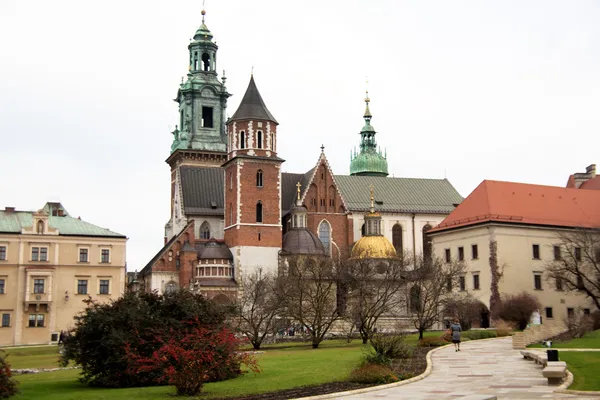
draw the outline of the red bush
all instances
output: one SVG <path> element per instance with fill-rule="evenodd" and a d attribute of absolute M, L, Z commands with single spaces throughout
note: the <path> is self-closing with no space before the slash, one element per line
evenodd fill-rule
<path fill-rule="evenodd" d="M 350 373 L 349 380 L 350 382 L 366 384 L 385 384 L 399 381 L 399 378 L 394 374 L 392 370 L 385 366 L 373 364 L 367 364 L 357 368 Z"/>
<path fill-rule="evenodd" d="M 241 342 L 227 329 L 212 330 L 204 327 L 195 327 L 181 338 L 171 336 L 166 342 L 161 338 L 157 338 L 163 345 L 149 357 L 143 357 L 135 353 L 130 346 L 126 346 L 127 356 L 131 358 L 132 365 L 130 373 L 144 373 L 158 371 L 157 383 L 167 383 L 175 386 L 178 395 L 197 395 L 201 390 L 205 382 L 229 376 L 239 375 L 241 364 L 245 364 L 252 372 L 261 372 L 255 360 L 249 353 L 236 352 Z"/>
<path fill-rule="evenodd" d="M 0 399 L 8 398 L 18 393 L 17 382 L 12 376 L 10 366 L 6 360 L 6 356 L 2 350 L 0 353 Z"/>

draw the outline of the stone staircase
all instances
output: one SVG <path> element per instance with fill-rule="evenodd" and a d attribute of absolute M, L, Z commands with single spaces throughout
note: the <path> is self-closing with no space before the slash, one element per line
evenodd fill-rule
<path fill-rule="evenodd" d="M 512 337 L 512 341 L 513 349 L 525 349 L 527 345 L 545 340 L 567 331 L 567 329 L 565 325 L 561 323 L 553 321 L 547 321 L 540 325 L 532 325 L 521 332 L 516 332 Z"/>

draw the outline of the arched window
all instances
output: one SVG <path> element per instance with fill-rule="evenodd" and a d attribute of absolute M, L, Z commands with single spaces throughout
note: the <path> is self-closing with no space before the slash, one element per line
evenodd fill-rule
<path fill-rule="evenodd" d="M 410 308 L 411 312 L 415 313 L 420 312 L 422 307 L 421 300 L 421 290 L 419 286 L 413 286 L 410 291 Z"/>
<path fill-rule="evenodd" d="M 318 230 L 318 236 L 322 243 L 325 249 L 326 253 L 330 254 L 331 242 L 331 228 L 329 222 L 325 220 L 323 220 L 320 224 Z"/>
<path fill-rule="evenodd" d="M 262 170 L 258 170 L 257 172 L 256 179 L 256 186 L 259 187 L 263 187 L 263 172 Z"/>
<path fill-rule="evenodd" d="M 204 221 L 201 226 L 200 229 L 200 235 L 201 239 L 210 239 L 210 226 L 208 222 L 206 221 Z"/>
<path fill-rule="evenodd" d="M 258 201 L 257 205 L 256 203 L 256 222 L 258 223 L 262 223 L 263 221 L 263 206 L 261 201 Z"/>
<path fill-rule="evenodd" d="M 203 53 L 202 57 L 203 67 L 203 71 L 207 71 L 206 72 L 210 71 L 210 55 L 207 53 Z"/>
<path fill-rule="evenodd" d="M 365 236 L 366 232 L 366 225 L 367 224 L 363 223 L 361 229 L 361 236 Z"/>
<path fill-rule="evenodd" d="M 42 220 L 38 220 L 37 225 L 37 233 L 39 234 L 43 234 L 44 232 L 44 222 Z"/>
<path fill-rule="evenodd" d="M 392 234 L 393 244 L 396 250 L 398 256 L 401 257 L 403 254 L 403 235 L 402 226 L 399 224 L 395 224 L 392 229 Z"/>
<path fill-rule="evenodd" d="M 240 135 L 240 149 L 244 149 L 246 147 L 245 140 L 245 132 L 243 131 L 241 131 L 239 135 Z"/>
<path fill-rule="evenodd" d="M 257 148 L 261 149 L 263 148 L 262 131 L 259 130 L 257 133 Z"/>
<path fill-rule="evenodd" d="M 427 233 L 432 227 L 432 226 L 428 224 L 423 227 L 422 231 L 423 249 L 423 256 L 425 261 L 431 261 L 432 257 L 432 245 L 431 241 L 428 236 Z"/>
<path fill-rule="evenodd" d="M 270 146 L 271 150 L 275 151 L 274 139 L 274 135 L 272 133 L 270 136 Z"/>

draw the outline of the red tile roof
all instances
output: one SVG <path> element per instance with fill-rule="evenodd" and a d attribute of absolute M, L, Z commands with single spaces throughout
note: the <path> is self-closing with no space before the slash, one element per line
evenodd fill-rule
<path fill-rule="evenodd" d="M 525 224 L 575 227 L 600 228 L 600 191 L 592 190 L 586 190 L 519 183 L 484 180 L 447 218 L 429 232 L 434 232 L 492 221 Z"/>
<path fill-rule="evenodd" d="M 600 175 L 588 180 L 581 185 L 579 189 L 594 190 L 600 190 Z"/>

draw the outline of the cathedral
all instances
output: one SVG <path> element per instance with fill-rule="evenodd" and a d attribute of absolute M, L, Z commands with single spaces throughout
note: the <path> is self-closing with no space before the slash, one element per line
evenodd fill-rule
<path fill-rule="evenodd" d="M 179 107 L 179 123 L 172 133 L 173 140 L 167 162 L 171 171 L 171 216 L 165 227 L 165 244 L 139 273 L 138 280 L 143 290 L 163 293 L 182 287 L 197 291 L 218 301 L 230 301 L 237 295 L 238 285 L 244 274 L 259 269 L 276 272 L 283 259 L 291 255 L 326 255 L 342 263 L 352 257 L 365 256 L 387 258 L 409 253 L 432 253 L 426 232 L 446 218 L 463 199 L 447 179 L 388 178 L 387 156 L 378 149 L 367 95 L 365 99 L 364 125 L 360 131 L 359 150 L 352 153 L 348 176 L 335 174 L 328 161 L 323 146 L 306 172 L 292 173 L 282 172 L 283 159 L 277 151 L 279 124 L 266 105 L 252 75 L 245 93 L 234 113 L 229 117 L 226 112 L 229 94 L 225 85 L 226 79 L 217 74 L 217 45 L 205 23 L 203 10 L 201 24 L 189 45 L 189 71 L 186 81 L 179 86 L 175 100 Z"/>

